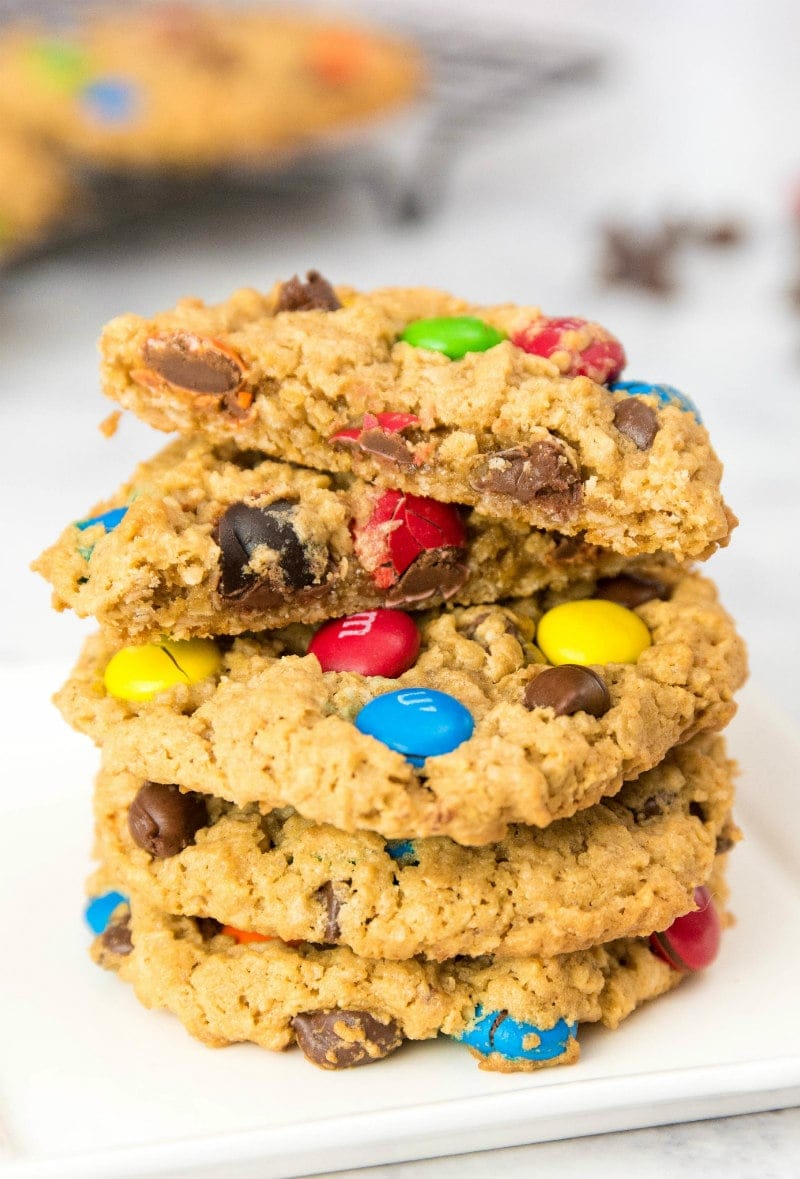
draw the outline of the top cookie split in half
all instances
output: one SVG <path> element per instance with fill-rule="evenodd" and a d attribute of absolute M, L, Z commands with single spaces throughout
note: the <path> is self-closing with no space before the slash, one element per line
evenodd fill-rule
<path fill-rule="evenodd" d="M 626 360 L 620 342 L 598 325 L 579 320 L 548 319 L 533 307 L 476 307 L 447 294 L 425 289 L 388 288 L 367 294 L 329 284 L 313 271 L 304 283 L 296 278 L 265 293 L 244 289 L 214 308 L 192 298 L 149 320 L 129 313 L 110 322 L 101 339 L 103 387 L 107 395 L 158 429 L 194 433 L 325 471 L 353 473 L 376 484 L 475 508 L 487 516 L 502 517 L 562 533 L 628 556 L 661 552 L 684 558 L 704 558 L 726 543 L 734 521 L 720 494 L 721 467 L 692 403 L 668 386 L 617 381 Z"/>

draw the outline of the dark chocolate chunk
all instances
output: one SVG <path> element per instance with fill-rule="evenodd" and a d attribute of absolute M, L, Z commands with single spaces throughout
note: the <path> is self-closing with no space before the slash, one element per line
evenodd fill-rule
<path fill-rule="evenodd" d="M 463 585 L 468 575 L 468 569 L 461 561 L 463 550 L 452 548 L 426 550 L 420 553 L 387 594 L 386 603 L 393 605 L 423 601 L 434 596 L 440 596 L 446 600 L 453 596 Z"/>
<path fill-rule="evenodd" d="M 384 1021 L 365 1011 L 335 1009 L 300 1013 L 292 1021 L 297 1041 L 308 1060 L 322 1068 L 331 1070 L 365 1065 L 386 1057 L 401 1045 L 403 1036 L 395 1020 L 388 1018 Z"/>
<path fill-rule="evenodd" d="M 300 590 L 314 583 L 314 574 L 308 555 L 293 525 L 292 516 L 296 509 L 294 502 L 283 499 L 263 507 L 254 506 L 239 502 L 229 507 L 216 524 L 216 540 L 221 550 L 218 592 L 224 598 L 241 598 L 246 595 L 258 594 L 258 602 L 247 602 L 254 606 L 271 604 L 283 600 L 287 591 Z M 277 567 L 266 577 L 260 577 L 248 570 L 250 561 L 257 549 L 263 546 L 277 553 Z"/>
<path fill-rule="evenodd" d="M 697 817 L 701 822 L 706 823 L 706 814 L 705 810 L 701 804 L 695 800 L 691 800 L 689 807 L 689 812 L 693 817 Z"/>
<path fill-rule="evenodd" d="M 614 409 L 614 424 L 618 430 L 632 441 L 641 450 L 646 450 L 651 447 L 656 434 L 660 428 L 657 415 L 653 409 L 636 397 L 629 397 L 617 403 Z"/>
<path fill-rule="evenodd" d="M 362 431 L 357 440 L 357 445 L 362 451 L 395 464 L 405 466 L 413 466 L 413 453 L 409 444 L 396 432 L 390 432 L 376 427 Z"/>
<path fill-rule="evenodd" d="M 205 801 L 201 795 L 192 792 L 183 794 L 177 785 L 146 782 L 138 791 L 129 809 L 128 824 L 131 836 L 137 844 L 155 858 L 167 858 L 177 854 L 193 843 L 196 832 L 208 823 L 208 818 Z"/>
<path fill-rule="evenodd" d="M 555 439 L 535 442 L 526 448 L 520 447 L 497 452 L 489 456 L 476 475 L 470 479 L 471 486 L 477 490 L 507 496 L 524 505 L 534 503 L 556 518 L 567 519 L 575 513 L 580 502 L 582 492 L 580 476 L 573 466 L 563 446 Z"/>
<path fill-rule="evenodd" d="M 281 285 L 276 312 L 320 310 L 333 311 L 340 309 L 342 305 L 330 283 L 316 270 L 309 270 L 306 276 L 306 282 L 302 282 L 297 275 Z"/>
<path fill-rule="evenodd" d="M 109 952 L 123 956 L 128 955 L 133 949 L 130 926 L 130 914 L 128 913 L 123 919 L 108 926 L 102 935 L 102 945 Z"/>
<path fill-rule="evenodd" d="M 338 916 L 341 909 L 341 902 L 337 896 L 332 882 L 328 881 L 318 889 L 315 895 L 320 902 L 325 905 L 326 913 L 325 942 L 335 942 L 339 939 L 341 932 L 338 922 Z"/>
<path fill-rule="evenodd" d="M 665 583 L 655 578 L 634 574 L 627 574 L 598 580 L 596 585 L 594 597 L 611 601 L 631 609 L 655 599 L 666 600 L 670 594 L 670 587 Z"/>
<path fill-rule="evenodd" d="M 567 716 L 582 711 L 597 717 L 604 715 L 611 706 L 611 699 L 605 683 L 599 674 L 588 668 L 566 664 L 545 670 L 527 684 L 524 695 L 524 702 L 528 710 L 543 707 L 552 707 L 557 716 Z"/>
<path fill-rule="evenodd" d="M 172 385 L 195 393 L 220 395 L 229 394 L 238 389 L 243 377 L 243 368 L 238 359 L 213 340 L 203 338 L 186 331 L 177 331 L 167 336 L 150 338 L 145 342 L 143 353 L 148 367 Z"/>

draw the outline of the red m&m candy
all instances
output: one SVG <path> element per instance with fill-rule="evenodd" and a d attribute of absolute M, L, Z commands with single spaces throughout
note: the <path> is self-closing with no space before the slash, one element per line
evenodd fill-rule
<path fill-rule="evenodd" d="M 379 497 L 367 522 L 354 531 L 355 548 L 362 563 L 371 573 L 375 584 L 383 590 L 394 585 L 422 553 L 442 549 L 459 550 L 466 544 L 466 530 L 456 506 L 390 489 Z M 442 569 L 429 588 L 430 595 L 437 589 L 446 598 L 459 587 L 448 568 L 447 577 Z M 460 575 L 459 585 L 464 578 Z"/>
<path fill-rule="evenodd" d="M 718 953 L 721 939 L 721 924 L 708 887 L 703 886 L 694 889 L 694 899 L 699 909 L 676 919 L 666 931 L 651 934 L 650 945 L 654 953 L 676 970 L 691 972 L 702 970 L 713 962 Z"/>
<path fill-rule="evenodd" d="M 323 671 L 347 671 L 369 676 L 397 677 L 414 664 L 419 651 L 420 641 L 416 625 L 407 613 L 389 609 L 378 609 L 352 615 L 327 623 L 316 632 L 309 645 L 308 652 L 316 656 Z"/>
<path fill-rule="evenodd" d="M 548 318 L 541 315 L 512 337 L 512 342 L 526 352 L 549 359 L 556 365 L 563 376 L 586 376 L 601 384 L 616 380 L 625 366 L 626 358 L 622 344 L 601 325 L 576 318 Z"/>

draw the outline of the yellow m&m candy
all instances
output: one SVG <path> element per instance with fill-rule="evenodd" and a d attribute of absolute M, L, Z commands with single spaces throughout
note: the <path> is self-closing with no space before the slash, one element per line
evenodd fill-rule
<path fill-rule="evenodd" d="M 536 642 L 552 665 L 570 664 L 589 665 L 615 663 L 635 663 L 641 654 L 651 643 L 650 632 L 640 618 L 632 611 L 611 601 L 596 599 L 587 599 L 563 603 L 546 612 L 539 621 Z"/>
<path fill-rule="evenodd" d="M 195 639 L 186 641 L 165 640 L 160 643 L 124 647 L 113 656 L 105 668 L 104 685 L 109 694 L 121 699 L 140 702 L 149 700 L 159 693 L 179 684 L 193 684 L 219 671 L 222 661 L 216 645 L 208 639 Z"/>

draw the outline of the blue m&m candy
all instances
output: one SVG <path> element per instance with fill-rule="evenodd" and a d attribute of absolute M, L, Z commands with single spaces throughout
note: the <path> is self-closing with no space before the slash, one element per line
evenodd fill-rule
<path fill-rule="evenodd" d="M 111 509 L 97 516 L 82 521 L 76 522 L 76 526 L 79 530 L 83 531 L 96 524 L 102 524 L 106 532 L 110 532 L 119 524 L 126 514 L 128 510 L 127 506 Z"/>
<path fill-rule="evenodd" d="M 410 840 L 388 840 L 386 843 L 386 852 L 391 858 L 403 866 L 414 865 L 418 864 L 416 857 L 415 844 Z"/>
<path fill-rule="evenodd" d="M 482 1006 L 478 1004 L 471 1025 L 453 1037 L 483 1055 L 499 1054 L 509 1061 L 529 1060 L 534 1061 L 549 1060 L 563 1055 L 568 1049 L 570 1041 L 576 1038 L 577 1024 L 561 1019 L 551 1029 L 543 1030 L 534 1025 L 516 1020 L 504 1012 L 493 1011 L 485 1012 Z"/>
<path fill-rule="evenodd" d="M 87 923 L 94 934 L 99 935 L 105 932 L 113 912 L 120 905 L 128 901 L 127 897 L 116 891 L 110 891 L 91 899 L 86 906 L 84 913 Z"/>
<path fill-rule="evenodd" d="M 84 531 L 94 525 L 102 524 L 107 534 L 116 528 L 128 511 L 128 507 L 122 507 L 109 510 L 99 515 L 76 523 L 76 528 L 80 531 Z M 90 559 L 94 549 L 94 545 L 78 547 L 79 554 L 86 560 Z"/>
<path fill-rule="evenodd" d="M 448 753 L 470 737 L 474 728 L 474 721 L 470 713 L 458 700 L 446 693 L 427 688 L 406 688 L 381 695 L 369 702 L 356 716 L 355 725 L 361 732 L 374 737 L 405 756 L 414 765 L 421 766 L 427 757 Z"/>
<path fill-rule="evenodd" d="M 108 124 L 122 124 L 131 120 L 139 104 L 135 87 L 130 82 L 115 78 L 99 78 L 83 87 L 80 93 L 81 104 L 87 114 L 97 121 Z"/>
<path fill-rule="evenodd" d="M 693 414 L 698 423 L 702 424 L 702 419 L 696 406 L 687 396 L 677 389 L 667 384 L 656 384 L 640 381 L 618 381 L 608 385 L 611 392 L 621 391 L 631 396 L 644 395 L 654 395 L 664 407 L 674 406 L 686 412 Z"/>

